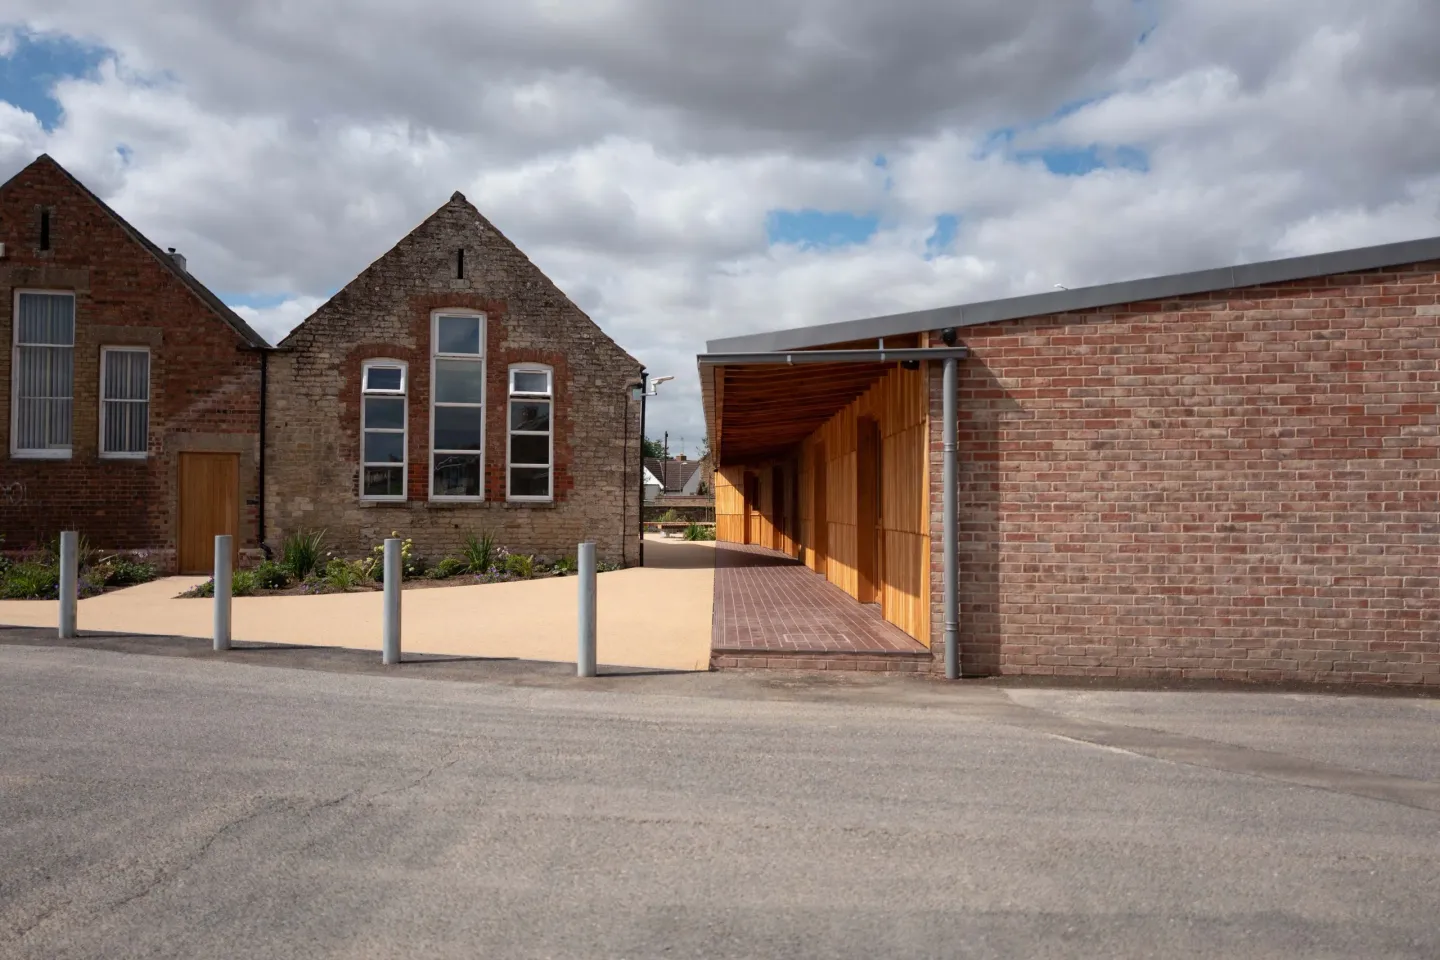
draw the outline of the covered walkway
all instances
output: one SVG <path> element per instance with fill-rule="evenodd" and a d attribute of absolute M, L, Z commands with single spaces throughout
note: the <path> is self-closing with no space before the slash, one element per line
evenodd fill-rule
<path fill-rule="evenodd" d="M 933 660 L 928 649 L 882 618 L 878 605 L 857 604 L 848 594 L 785 553 L 758 546 L 722 542 L 715 545 L 714 610 L 712 664 L 718 668 L 759 667 L 806 669 L 856 669 L 898 672 L 924 672 Z"/>

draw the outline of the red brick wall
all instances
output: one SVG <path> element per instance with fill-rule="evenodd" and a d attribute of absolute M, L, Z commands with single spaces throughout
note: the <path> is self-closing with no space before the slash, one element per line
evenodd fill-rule
<path fill-rule="evenodd" d="M 555 503 L 565 500 L 573 489 L 571 397 L 573 388 L 565 354 L 557 351 L 509 346 L 505 302 L 467 294 L 415 296 L 407 306 L 409 333 L 406 343 L 367 342 L 354 345 L 344 353 L 342 382 L 356 385 L 354 389 L 340 395 L 339 456 L 355 467 L 353 490 L 358 493 L 361 434 L 361 373 L 364 362 L 374 359 L 405 360 L 408 369 L 406 446 L 407 450 L 406 488 L 409 498 L 423 501 L 429 497 L 430 467 L 430 332 L 433 312 L 440 309 L 473 310 L 486 314 L 484 435 L 485 457 L 485 498 L 499 502 L 506 499 L 509 378 L 511 364 L 540 362 L 553 368 L 552 422 L 554 459 L 552 483 Z"/>
<path fill-rule="evenodd" d="M 1429 264 L 959 329 L 973 356 L 960 364 L 960 647 L 966 673 L 1112 677 L 1440 684 L 1440 263 Z M 941 558 L 941 377 L 932 377 L 933 650 L 943 670 Z"/>
<path fill-rule="evenodd" d="M 163 566 L 172 563 L 178 520 L 175 497 L 180 450 L 225 450 L 241 454 L 242 542 L 256 544 L 258 421 L 260 355 L 47 159 L 26 169 L 0 191 L 0 241 L 6 246 L 0 269 L 0 529 L 7 551 L 55 537 L 61 529 L 77 529 L 98 549 L 155 549 Z M 77 298 L 72 457 L 68 460 L 27 460 L 10 456 L 14 289 L 72 290 Z M 99 366 L 102 345 L 148 345 L 151 350 L 149 456 L 143 461 L 120 461 L 99 459 Z M 38 250 L 40 209 L 50 209 L 50 250 Z"/>

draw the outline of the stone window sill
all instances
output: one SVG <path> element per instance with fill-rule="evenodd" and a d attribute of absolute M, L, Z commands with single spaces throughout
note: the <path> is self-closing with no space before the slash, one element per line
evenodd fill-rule
<path fill-rule="evenodd" d="M 497 509 L 512 510 L 555 509 L 556 503 L 552 501 L 517 501 L 484 501 L 459 502 L 451 501 L 424 501 L 425 509 L 448 510 L 468 510 L 479 509 L 492 510 Z"/>
<path fill-rule="evenodd" d="M 418 499 L 406 500 L 359 500 L 360 508 L 395 508 L 412 509 L 418 507 L 428 510 L 448 511 L 453 510 L 465 511 L 470 510 L 554 510 L 560 505 L 554 501 L 522 501 L 518 502 L 502 501 L 433 501 Z"/>

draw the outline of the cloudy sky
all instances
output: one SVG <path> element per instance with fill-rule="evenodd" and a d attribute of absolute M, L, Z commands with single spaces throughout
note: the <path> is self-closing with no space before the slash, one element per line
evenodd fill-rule
<path fill-rule="evenodd" d="M 650 424 L 693 450 L 702 431 L 693 355 L 712 337 L 1440 234 L 1440 19 L 1431 0 L 733 0 L 721 4 L 657 0 L 0 0 L 0 179 L 48 151 L 158 243 L 183 249 L 195 273 L 275 341 L 459 188 L 653 375 L 676 374 L 650 408 Z"/>

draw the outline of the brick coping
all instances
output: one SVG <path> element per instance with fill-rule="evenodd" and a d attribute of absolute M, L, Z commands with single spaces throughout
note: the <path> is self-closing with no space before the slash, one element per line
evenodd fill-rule
<path fill-rule="evenodd" d="M 930 673 L 933 661 L 928 650 L 923 653 L 901 652 L 839 652 L 787 650 L 783 651 L 759 651 L 749 649 L 741 651 L 713 651 L 710 660 L 711 670 L 800 670 L 919 674 Z"/>
<path fill-rule="evenodd" d="M 712 645 L 712 655 L 755 655 L 801 657 L 860 657 L 864 658 L 875 657 L 906 659 L 916 659 L 927 661 L 932 659 L 931 650 L 922 647 L 915 650 L 865 649 L 789 648 L 762 646 L 728 646 Z"/>

